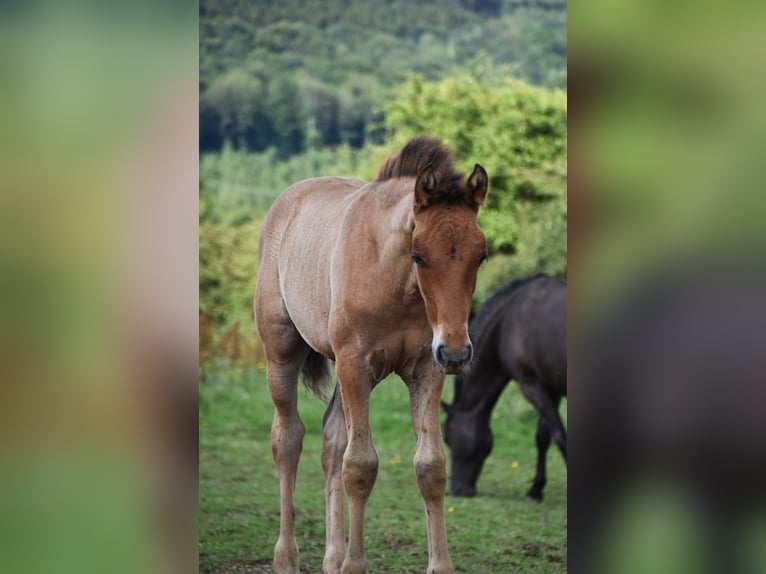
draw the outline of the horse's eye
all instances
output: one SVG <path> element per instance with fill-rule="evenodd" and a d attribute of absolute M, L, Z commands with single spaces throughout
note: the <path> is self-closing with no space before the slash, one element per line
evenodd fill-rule
<path fill-rule="evenodd" d="M 425 267 L 427 266 L 425 261 L 424 260 L 420 255 L 416 253 L 412 253 L 411 256 L 412 259 L 418 266 Z"/>
<path fill-rule="evenodd" d="M 478 266 L 480 266 L 485 262 L 488 260 L 488 255 L 487 253 L 483 253 L 478 260 Z"/>

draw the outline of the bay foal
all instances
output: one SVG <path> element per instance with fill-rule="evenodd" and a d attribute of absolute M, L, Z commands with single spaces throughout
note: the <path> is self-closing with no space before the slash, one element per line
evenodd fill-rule
<path fill-rule="evenodd" d="M 296 183 L 281 194 L 269 212 L 260 237 L 260 266 L 254 304 L 257 327 L 267 359 L 267 378 L 275 409 L 271 438 L 273 454 L 279 473 L 281 510 L 280 531 L 274 554 L 274 569 L 278 573 L 299 573 L 299 553 L 295 536 L 294 487 L 305 428 L 297 411 L 297 388 L 299 372 L 309 388 L 320 394 L 328 379 L 327 358 L 334 361 L 339 384 L 324 416 L 322 463 L 326 479 L 326 551 L 322 567 L 325 573 L 359 574 L 368 572 L 364 540 L 365 507 L 377 477 L 378 460 L 369 425 L 370 393 L 377 383 L 394 371 L 408 387 L 416 446 L 414 461 L 417 484 L 425 504 L 429 558 L 428 573 L 453 573 L 447 546 L 444 507 L 446 473 L 439 421 L 440 399 L 446 373 L 460 373 L 473 355 L 467 324 L 478 267 L 486 257 L 486 242 L 475 217 L 487 194 L 488 180 L 485 170 L 477 164 L 467 180 L 456 172 L 449 152 L 436 140 L 420 137 L 409 142 L 399 154 L 385 161 L 375 182 L 335 177 L 316 178 Z M 344 533 L 344 490 L 350 504 L 348 545 Z"/>

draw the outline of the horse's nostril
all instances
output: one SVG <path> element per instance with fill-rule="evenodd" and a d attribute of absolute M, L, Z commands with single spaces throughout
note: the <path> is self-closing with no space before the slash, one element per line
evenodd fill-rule
<path fill-rule="evenodd" d="M 448 364 L 456 366 L 466 364 L 472 359 L 473 351 L 471 344 L 469 344 L 458 350 L 448 348 L 445 344 L 441 344 L 437 347 L 435 356 L 438 362 L 443 365 Z"/>

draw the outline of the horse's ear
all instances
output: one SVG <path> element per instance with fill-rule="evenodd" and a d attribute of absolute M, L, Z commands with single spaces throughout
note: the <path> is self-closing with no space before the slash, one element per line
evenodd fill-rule
<path fill-rule="evenodd" d="M 477 205 L 483 205 L 488 191 L 488 177 L 486 172 L 482 166 L 476 163 L 474 169 L 466 183 L 468 191 L 472 196 Z"/>
<path fill-rule="evenodd" d="M 437 187 L 436 177 L 433 171 L 431 164 L 429 164 L 421 171 L 416 180 L 414 195 L 414 201 L 415 207 L 420 208 L 426 207 L 436 191 Z"/>
<path fill-rule="evenodd" d="M 441 406 L 443 411 L 448 414 L 452 414 L 452 406 L 442 400 L 441 402 Z"/>

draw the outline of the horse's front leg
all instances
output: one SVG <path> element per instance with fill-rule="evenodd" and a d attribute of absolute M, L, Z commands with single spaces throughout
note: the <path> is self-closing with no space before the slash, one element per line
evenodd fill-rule
<path fill-rule="evenodd" d="M 410 395 L 411 413 L 416 440 L 416 452 L 414 458 L 414 465 L 418 487 L 425 504 L 429 553 L 428 574 L 452 574 L 454 570 L 448 551 L 444 507 L 447 477 L 446 468 L 446 459 L 442 443 L 439 418 L 441 397 L 445 376 L 435 369 L 426 377 L 407 382 Z"/>
<path fill-rule="evenodd" d="M 364 544 L 364 522 L 366 505 L 376 480 L 378 470 L 379 458 L 372 440 L 369 419 L 370 396 L 374 380 L 365 365 L 339 356 L 336 365 L 340 388 L 348 442 L 343 456 L 342 469 L 343 484 L 349 503 L 349 534 L 346 552 L 340 574 L 368 574 L 367 562 Z"/>

